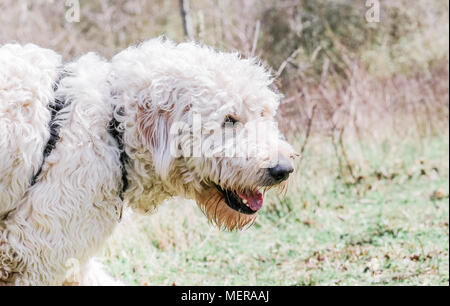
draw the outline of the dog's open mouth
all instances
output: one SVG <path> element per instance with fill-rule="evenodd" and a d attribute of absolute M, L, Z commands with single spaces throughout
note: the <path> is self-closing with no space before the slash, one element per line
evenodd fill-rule
<path fill-rule="evenodd" d="M 262 206 L 263 202 L 263 196 L 261 192 L 257 190 L 255 191 L 237 192 L 229 190 L 222 189 L 220 186 L 216 186 L 219 191 L 223 195 L 225 203 L 231 208 L 237 212 L 249 215 L 255 214 Z"/>

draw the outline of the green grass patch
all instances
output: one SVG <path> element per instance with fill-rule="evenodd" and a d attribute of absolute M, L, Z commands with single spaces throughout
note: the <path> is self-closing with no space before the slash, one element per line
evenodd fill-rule
<path fill-rule="evenodd" d="M 274 193 L 268 195 L 263 211 L 253 227 L 243 232 L 221 232 L 210 225 L 193 202 L 179 199 L 162 205 L 154 215 L 146 217 L 134 217 L 124 223 L 111 240 L 105 253 L 105 261 L 111 274 L 129 284 L 144 285 L 374 285 L 449 285 L 449 137 L 441 136 L 418 142 L 388 142 L 375 146 L 352 146 L 348 153 L 359 178 L 356 182 L 339 171 L 332 149 L 323 138 L 313 139 L 288 194 L 283 198 Z"/>

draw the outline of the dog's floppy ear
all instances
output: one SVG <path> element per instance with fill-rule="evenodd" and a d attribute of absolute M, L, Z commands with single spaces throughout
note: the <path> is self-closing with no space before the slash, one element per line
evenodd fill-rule
<path fill-rule="evenodd" d="M 172 120 L 173 104 L 169 101 L 153 101 L 149 92 L 141 92 L 138 103 L 137 124 L 140 135 L 141 134 L 142 140 L 152 154 L 154 169 L 162 178 L 166 178 L 168 176 L 172 160 L 170 149 L 170 142 L 169 137 L 170 127 Z"/>

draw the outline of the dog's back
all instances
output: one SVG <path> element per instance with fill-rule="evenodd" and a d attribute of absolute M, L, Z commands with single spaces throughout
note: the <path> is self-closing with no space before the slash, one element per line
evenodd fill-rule
<path fill-rule="evenodd" d="M 48 124 L 50 119 L 50 112 L 47 106 L 53 101 L 53 85 L 58 74 L 57 69 L 61 62 L 61 57 L 52 51 L 32 45 L 23 46 L 15 44 L 0 46 L 0 221 L 12 210 L 16 207 L 26 191 L 32 178 L 41 165 L 43 154 L 43 150 L 49 138 Z"/>

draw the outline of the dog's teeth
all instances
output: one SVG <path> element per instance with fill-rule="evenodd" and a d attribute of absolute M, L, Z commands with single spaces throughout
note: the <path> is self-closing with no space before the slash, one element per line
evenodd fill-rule
<path fill-rule="evenodd" d="M 245 198 L 243 201 L 244 204 L 247 204 L 248 202 Z"/>

